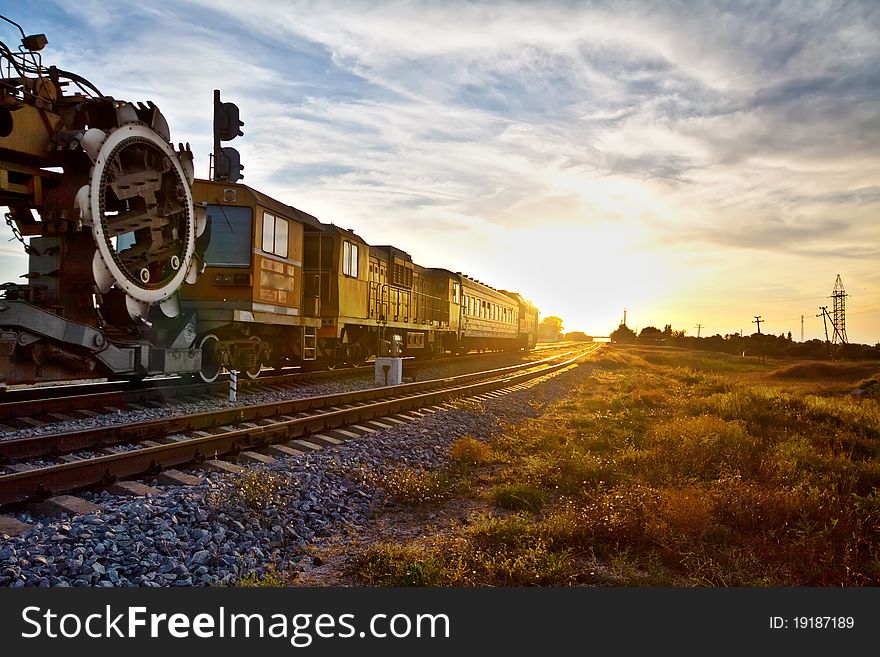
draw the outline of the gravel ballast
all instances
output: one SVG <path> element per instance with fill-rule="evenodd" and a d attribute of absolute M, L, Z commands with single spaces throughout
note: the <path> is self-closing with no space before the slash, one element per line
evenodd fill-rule
<path fill-rule="evenodd" d="M 375 387 L 373 369 L 365 368 L 355 371 L 343 371 L 340 377 L 297 387 L 292 385 L 279 390 L 240 393 L 236 401 L 232 402 L 222 395 L 191 401 L 164 399 L 162 407 L 139 410 L 120 410 L 113 412 L 100 412 L 92 417 L 55 422 L 48 422 L 40 426 L 19 428 L 0 432 L 0 441 L 33 437 L 50 434 L 75 432 L 123 423 L 131 423 L 155 420 L 168 417 L 201 413 L 220 409 L 274 403 L 297 399 L 363 390 Z M 439 379 L 478 371 L 490 368 L 498 368 L 525 362 L 521 355 L 505 354 L 493 354 L 461 361 L 445 362 L 441 359 L 434 361 L 425 361 L 418 369 L 417 380 Z M 543 358 L 547 355 L 536 351 L 532 358 Z"/>
<path fill-rule="evenodd" d="M 547 379 L 530 388 L 496 398 L 437 413 L 303 456 L 278 458 L 273 464 L 252 466 L 243 474 L 200 473 L 206 483 L 193 487 L 164 487 L 162 493 L 148 498 L 117 498 L 106 492 L 81 494 L 102 506 L 99 512 L 72 518 L 40 519 L 19 512 L 18 519 L 35 524 L 32 530 L 20 536 L 0 540 L 0 586 L 190 586 L 235 584 L 242 576 L 265 574 L 270 564 L 284 569 L 308 558 L 308 547 L 315 539 L 365 528 L 377 509 L 385 503 L 383 490 L 361 483 L 359 473 L 379 472 L 405 465 L 435 468 L 446 463 L 449 448 L 456 439 L 465 435 L 486 439 L 506 424 L 538 415 L 546 404 L 566 393 L 578 375 L 576 368 Z"/>

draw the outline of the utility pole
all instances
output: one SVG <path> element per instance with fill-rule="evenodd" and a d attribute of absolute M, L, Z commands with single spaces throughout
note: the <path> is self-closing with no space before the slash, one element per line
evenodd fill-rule
<path fill-rule="evenodd" d="M 623 318 L 622 325 L 625 326 L 626 324 L 626 318 L 627 310 L 628 309 L 624 308 Z"/>
<path fill-rule="evenodd" d="M 826 343 L 828 350 L 829 359 L 833 361 L 833 356 L 831 347 L 831 343 L 829 339 L 828 334 L 827 320 L 829 317 L 827 306 L 820 307 L 821 315 L 816 315 L 817 317 L 822 316 L 823 318 L 823 323 L 825 331 Z"/>
<path fill-rule="evenodd" d="M 755 320 L 752 322 L 757 324 L 757 332 L 760 336 L 761 332 L 760 329 L 760 325 L 763 320 L 762 321 L 762 316 L 755 316 Z"/>
<path fill-rule="evenodd" d="M 701 337 L 700 336 L 700 331 L 702 327 L 702 324 L 699 324 L 694 327 L 697 329 L 697 338 Z"/>
<path fill-rule="evenodd" d="M 801 315 L 801 342 L 804 342 L 804 315 Z"/>

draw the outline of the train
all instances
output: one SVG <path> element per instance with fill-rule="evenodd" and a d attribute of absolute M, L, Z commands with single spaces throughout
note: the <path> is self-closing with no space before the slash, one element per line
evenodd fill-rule
<path fill-rule="evenodd" d="M 173 146 L 167 121 L 152 101 L 132 103 L 105 95 L 81 75 L 42 65 L 45 35 L 27 35 L 18 24 L 2 16 L 22 33 L 18 52 L 0 43 L 0 204 L 9 207 L 5 220 L 29 257 L 25 281 L 0 285 L 0 386 L 90 378 L 137 379 L 166 373 L 213 381 L 226 369 L 256 377 L 266 368 L 332 369 L 357 365 L 380 353 L 383 343 L 398 341 L 405 355 L 419 360 L 474 350 L 528 350 L 534 347 L 539 311 L 524 295 L 496 288 L 458 272 L 416 264 L 405 250 L 392 245 L 370 245 L 353 231 L 320 220 L 243 183 L 233 174 L 238 154 L 217 144 L 240 133 L 236 125 L 217 136 L 218 107 L 237 110 L 233 104 L 221 104 L 216 90 L 214 176 L 196 179 L 190 144 Z"/>
<path fill-rule="evenodd" d="M 418 265 L 405 250 L 391 245 L 370 245 L 355 232 L 318 219 L 246 185 L 223 181 L 195 180 L 192 197 L 206 209 L 211 238 L 204 255 L 206 266 L 198 281 L 182 290 L 181 307 L 198 318 L 196 345 L 202 352 L 201 378 L 210 382 L 225 368 L 238 370 L 253 378 L 265 367 L 277 369 L 293 365 L 326 369 L 358 365 L 379 353 L 380 342 L 397 337 L 406 356 L 423 359 L 475 350 L 529 350 L 534 346 L 538 319 L 538 309 L 520 294 L 497 289 L 456 271 Z"/>

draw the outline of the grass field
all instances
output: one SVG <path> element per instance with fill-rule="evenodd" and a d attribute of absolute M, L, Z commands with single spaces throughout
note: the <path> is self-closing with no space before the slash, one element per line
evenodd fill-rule
<path fill-rule="evenodd" d="M 841 374 L 833 365 L 811 368 L 695 352 L 606 347 L 579 368 L 574 389 L 537 419 L 507 429 L 487 443 L 463 438 L 451 449 L 451 465 L 442 472 L 400 471 L 382 485 L 412 512 L 440 516 L 452 509 L 469 508 L 469 515 L 421 537 L 370 544 L 349 561 L 349 573 L 359 584 L 453 586 L 488 585 L 742 586 L 880 586 L 880 404 L 871 385 L 854 395 L 859 380 L 872 378 L 870 365 Z"/>

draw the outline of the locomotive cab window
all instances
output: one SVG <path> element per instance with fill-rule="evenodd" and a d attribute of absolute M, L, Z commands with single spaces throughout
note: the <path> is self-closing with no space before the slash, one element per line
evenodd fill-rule
<path fill-rule="evenodd" d="M 355 277 L 358 277 L 358 245 L 346 240 L 343 243 L 343 257 L 342 270 L 344 275 Z"/>
<path fill-rule="evenodd" d="M 267 212 L 263 212 L 263 221 L 262 249 L 264 252 L 274 254 L 284 258 L 288 257 L 288 225 L 287 220 L 273 215 Z"/>
<path fill-rule="evenodd" d="M 208 205 L 207 209 L 210 231 L 210 241 L 205 254 L 205 261 L 209 266 L 250 267 L 251 261 L 253 219 L 252 210 L 247 207 Z"/>

